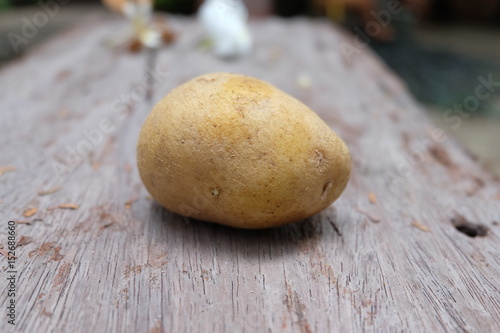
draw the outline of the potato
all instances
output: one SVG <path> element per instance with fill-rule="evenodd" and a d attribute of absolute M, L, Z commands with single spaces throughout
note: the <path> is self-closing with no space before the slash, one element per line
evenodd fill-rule
<path fill-rule="evenodd" d="M 213 73 L 198 77 L 174 89 L 157 104 L 143 125 L 137 148 L 138 166 L 142 180 L 151 195 L 162 205 L 175 213 L 202 220 L 239 228 L 268 228 L 301 220 L 321 211 L 338 198 L 347 185 L 350 172 L 350 154 L 345 144 L 314 112 L 297 100 L 266 82 L 247 76 L 223 73 Z"/>

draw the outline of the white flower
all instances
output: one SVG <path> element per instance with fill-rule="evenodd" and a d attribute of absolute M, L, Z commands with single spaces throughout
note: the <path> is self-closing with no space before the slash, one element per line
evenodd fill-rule
<path fill-rule="evenodd" d="M 241 0 L 206 0 L 199 9 L 198 17 L 205 30 L 212 42 L 214 47 L 214 52 L 217 56 L 225 58 L 238 57 L 248 54 L 252 47 L 252 37 L 247 25 L 248 11 Z"/>

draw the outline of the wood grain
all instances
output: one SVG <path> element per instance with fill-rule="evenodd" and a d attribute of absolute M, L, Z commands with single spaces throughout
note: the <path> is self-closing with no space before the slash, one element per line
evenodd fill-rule
<path fill-rule="evenodd" d="M 251 56 L 243 61 L 223 62 L 196 48 L 201 34 L 194 21 L 174 17 L 171 22 L 180 35 L 177 43 L 159 53 L 158 83 L 150 101 L 140 91 L 144 75 L 145 54 L 135 55 L 103 47 L 102 41 L 124 26 L 123 21 L 103 14 L 93 16 L 0 71 L 0 148 L 0 165 L 17 168 L 0 176 L 1 244 L 7 244 L 7 220 L 31 222 L 17 225 L 18 240 L 24 237 L 17 251 L 17 326 L 13 329 L 2 315 L 0 332 L 433 332 L 491 332 L 500 331 L 500 256 L 498 223 L 500 219 L 499 182 L 491 177 L 451 138 L 443 138 L 399 80 L 367 49 L 347 60 L 339 49 L 341 43 L 352 43 L 352 38 L 326 23 L 300 19 L 289 20 L 269 19 L 252 24 L 257 46 Z M 344 195 L 327 210 L 305 221 L 277 229 L 254 231 L 236 230 L 172 215 L 152 201 L 139 180 L 135 162 L 135 144 L 140 126 L 155 102 L 174 87 L 198 75 L 217 71 L 238 72 L 269 81 L 309 105 L 348 143 L 353 159 L 352 178 Z M 458 214 L 489 229 L 486 236 L 472 238 L 458 231 L 450 220 Z M 6 282 L 0 288 L 0 305 L 7 303 Z M 70 158 L 69 151 L 84 151 L 81 160 Z M 36 207 L 37 213 L 27 218 L 22 213 Z M 74 209 L 47 209 L 70 204 Z M 2 257 L 0 262 L 4 271 L 8 261 Z M 304 77 L 310 79 L 311 87 L 303 84 Z M 415 222 L 428 229 L 415 228 Z"/>

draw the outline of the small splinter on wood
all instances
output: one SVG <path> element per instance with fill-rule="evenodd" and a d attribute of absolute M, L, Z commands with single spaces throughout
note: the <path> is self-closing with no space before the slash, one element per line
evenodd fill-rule
<path fill-rule="evenodd" d="M 3 249 L 0 249 L 0 254 L 4 255 L 6 258 L 9 258 L 9 255 L 7 251 Z"/>
<path fill-rule="evenodd" d="M 430 229 L 416 221 L 414 221 L 413 220 L 412 225 L 415 227 L 421 230 L 426 232 L 430 232 Z"/>
<path fill-rule="evenodd" d="M 50 207 L 46 209 L 48 210 L 63 209 L 67 209 L 74 210 L 79 209 L 80 206 L 76 204 L 68 203 L 64 204 L 61 204 L 57 206 L 53 207 Z"/>
<path fill-rule="evenodd" d="M 62 188 L 58 186 L 54 187 L 53 187 L 47 190 L 44 190 L 38 191 L 38 195 L 40 196 L 44 196 L 47 195 L 52 194 L 60 190 Z"/>
<path fill-rule="evenodd" d="M 368 195 L 368 199 L 371 204 L 376 204 L 377 202 L 377 198 L 374 192 L 370 192 Z"/>
<path fill-rule="evenodd" d="M 25 224 L 29 225 L 33 223 L 34 222 L 28 221 L 13 221 L 17 224 Z"/>
<path fill-rule="evenodd" d="M 356 207 L 355 210 L 369 218 L 372 222 L 377 223 L 379 223 L 381 219 L 365 211 L 358 207 Z"/>
<path fill-rule="evenodd" d="M 12 172 L 17 170 L 17 168 L 13 166 L 3 166 L 5 167 L 0 167 L 0 176 L 1 176 L 6 173 L 8 172 Z"/>
<path fill-rule="evenodd" d="M 76 204 L 73 204 L 69 203 L 67 204 L 61 204 L 60 203 L 59 208 L 64 209 L 68 209 L 75 210 L 79 208 L 80 206 Z"/>
<path fill-rule="evenodd" d="M 30 217 L 36 214 L 38 210 L 38 208 L 34 207 L 29 209 L 28 209 L 24 211 L 23 216 L 26 217 Z"/>
<path fill-rule="evenodd" d="M 125 208 L 127 209 L 131 209 L 133 203 L 137 201 L 139 198 L 138 196 L 134 196 L 134 197 L 128 200 L 125 204 Z"/>

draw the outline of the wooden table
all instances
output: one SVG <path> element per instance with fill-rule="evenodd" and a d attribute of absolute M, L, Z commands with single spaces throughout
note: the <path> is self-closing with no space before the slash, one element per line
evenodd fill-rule
<path fill-rule="evenodd" d="M 342 53 L 341 46 L 353 46 L 353 37 L 326 23 L 302 19 L 268 19 L 252 23 L 256 47 L 250 58 L 226 63 L 197 48 L 201 34 L 194 20 L 175 18 L 170 21 L 179 34 L 178 42 L 160 52 L 153 97 L 148 101 L 143 90 L 145 54 L 136 55 L 104 47 L 102 41 L 125 26 L 120 19 L 102 14 L 94 16 L 0 70 L 1 149 L 0 166 L 5 167 L 0 178 L 0 242 L 6 251 L 9 219 L 16 221 L 16 328 L 2 315 L 0 332 L 408 332 L 491 332 L 500 331 L 500 183 L 487 173 L 455 142 L 429 121 L 420 105 L 412 99 L 401 82 L 367 48 L 348 58 Z M 343 196 L 328 209 L 310 219 L 281 228 L 257 231 L 237 230 L 184 218 L 170 213 L 150 199 L 139 178 L 135 162 L 135 145 L 141 124 L 157 100 L 178 85 L 198 75 L 217 71 L 239 72 L 267 80 L 310 106 L 345 140 L 351 150 L 353 165 L 351 180 Z M 7 259 L 1 256 L 2 282 L 0 301 L 4 314 L 8 303 Z M 469 237 L 455 226 L 470 221 L 468 233 L 487 232 L 485 237 Z"/>

